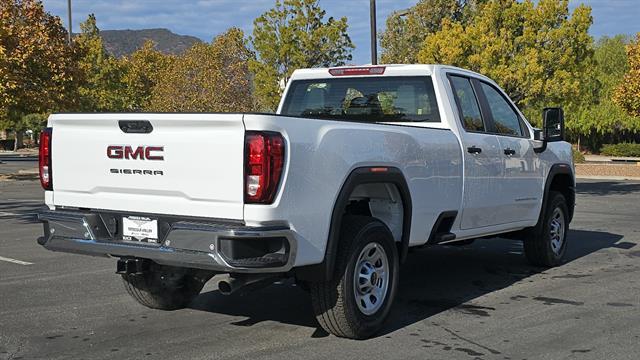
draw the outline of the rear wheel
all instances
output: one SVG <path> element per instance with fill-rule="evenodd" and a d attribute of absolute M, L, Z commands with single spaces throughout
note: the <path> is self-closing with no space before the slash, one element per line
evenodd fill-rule
<path fill-rule="evenodd" d="M 149 271 L 139 274 L 123 274 L 122 277 L 125 289 L 138 303 L 150 308 L 164 310 L 174 310 L 186 307 L 200 292 L 206 282 L 210 279 L 209 275 L 204 276 L 188 269 L 165 266 L 155 264 L 151 264 Z"/>
<path fill-rule="evenodd" d="M 567 236 L 569 225 L 568 209 L 565 197 L 559 192 L 553 191 L 549 193 L 549 198 L 546 207 L 541 214 L 541 218 L 536 226 L 525 231 L 524 244 L 525 255 L 530 263 L 537 266 L 550 267 L 560 265 L 566 252 L 567 244 Z"/>
<path fill-rule="evenodd" d="M 325 282 L 314 282 L 310 284 L 311 295 L 314 311 L 319 324 L 327 331 L 337 336 L 358 339 L 368 338 L 381 328 L 388 315 L 396 293 L 399 273 L 398 254 L 392 234 L 382 222 L 371 217 L 359 216 L 344 217 L 335 272 L 333 279 Z"/>

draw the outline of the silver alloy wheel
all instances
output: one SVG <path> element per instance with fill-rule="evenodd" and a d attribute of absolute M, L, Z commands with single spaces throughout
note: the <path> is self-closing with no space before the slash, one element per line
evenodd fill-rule
<path fill-rule="evenodd" d="M 357 305 L 361 312 L 366 315 L 371 315 L 377 312 L 381 307 L 386 297 L 389 283 L 389 263 L 387 255 L 382 245 L 373 242 L 366 245 L 359 254 L 354 273 L 354 294 Z"/>
<path fill-rule="evenodd" d="M 560 255 L 564 241 L 565 237 L 565 219 L 563 211 L 561 208 L 558 207 L 554 209 L 550 222 L 550 238 L 552 251 L 557 255 Z"/>

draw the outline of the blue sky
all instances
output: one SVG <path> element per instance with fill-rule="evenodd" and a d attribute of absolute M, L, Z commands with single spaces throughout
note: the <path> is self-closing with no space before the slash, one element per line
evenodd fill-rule
<path fill-rule="evenodd" d="M 73 20 L 74 31 L 80 30 L 78 24 L 85 19 L 89 13 L 95 13 L 100 29 L 124 29 L 167 28 L 176 33 L 196 36 L 208 42 L 216 35 L 233 26 L 241 27 L 247 34 L 251 33 L 253 19 L 273 6 L 276 0 L 112 0 L 72 0 Z M 583 2 L 592 7 L 594 22 L 591 31 L 593 36 L 624 34 L 633 34 L 640 31 L 640 0 L 571 0 L 571 9 Z M 369 36 L 369 0 L 320 0 L 320 5 L 327 11 L 327 15 L 338 18 L 344 16 L 348 17 L 349 25 L 349 33 L 356 46 L 353 55 L 355 64 L 370 63 Z M 418 0 L 377 0 L 378 24 L 380 31 L 384 26 L 384 21 L 391 12 L 407 8 L 415 4 Z M 46 10 L 61 17 L 66 26 L 67 0 L 43 0 Z"/>

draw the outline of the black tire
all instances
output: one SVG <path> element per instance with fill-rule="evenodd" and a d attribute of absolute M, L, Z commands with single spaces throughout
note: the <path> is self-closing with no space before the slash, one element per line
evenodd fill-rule
<path fill-rule="evenodd" d="M 333 279 L 325 282 L 310 282 L 310 291 L 314 312 L 317 320 L 323 329 L 335 336 L 356 339 L 364 339 L 369 337 L 380 330 L 389 313 L 397 291 L 399 270 L 398 251 L 392 235 L 386 225 L 374 218 L 363 216 L 347 216 L 343 220 L 338 251 Z M 355 290 L 354 277 L 361 253 L 368 246 L 373 246 L 377 249 L 379 244 L 386 254 L 389 274 L 384 298 L 376 311 L 368 315 L 361 311 L 357 303 Z M 376 242 L 378 245 L 368 245 Z"/>
<path fill-rule="evenodd" d="M 533 266 L 552 267 L 560 265 L 566 252 L 567 244 L 567 237 L 569 226 L 568 208 L 565 197 L 559 192 L 551 191 L 548 198 L 545 209 L 541 212 L 541 217 L 536 226 L 524 231 L 524 251 L 527 259 Z M 562 238 L 561 246 L 556 246 L 556 251 L 554 251 L 551 232 L 553 220 L 557 210 L 556 209 L 560 210 L 563 223 L 564 230 L 558 238 Z"/>
<path fill-rule="evenodd" d="M 200 276 L 188 269 L 179 268 L 152 264 L 147 272 L 140 274 L 123 274 L 122 277 L 125 289 L 138 303 L 149 308 L 164 310 L 176 310 L 186 307 L 201 291 L 204 285 L 210 278 L 210 276 Z"/>

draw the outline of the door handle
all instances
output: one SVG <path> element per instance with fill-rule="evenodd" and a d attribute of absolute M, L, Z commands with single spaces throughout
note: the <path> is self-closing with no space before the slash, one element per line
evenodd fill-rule
<path fill-rule="evenodd" d="M 121 130 L 126 133 L 130 133 L 145 134 L 153 132 L 153 127 L 149 120 L 118 120 L 118 124 Z"/>
<path fill-rule="evenodd" d="M 511 156 L 516 154 L 516 151 L 510 148 L 506 148 L 505 150 L 504 148 L 504 154 L 508 156 Z"/>
<path fill-rule="evenodd" d="M 467 148 L 467 151 L 472 154 L 478 154 L 482 152 L 482 149 L 475 146 L 472 146 Z"/>

